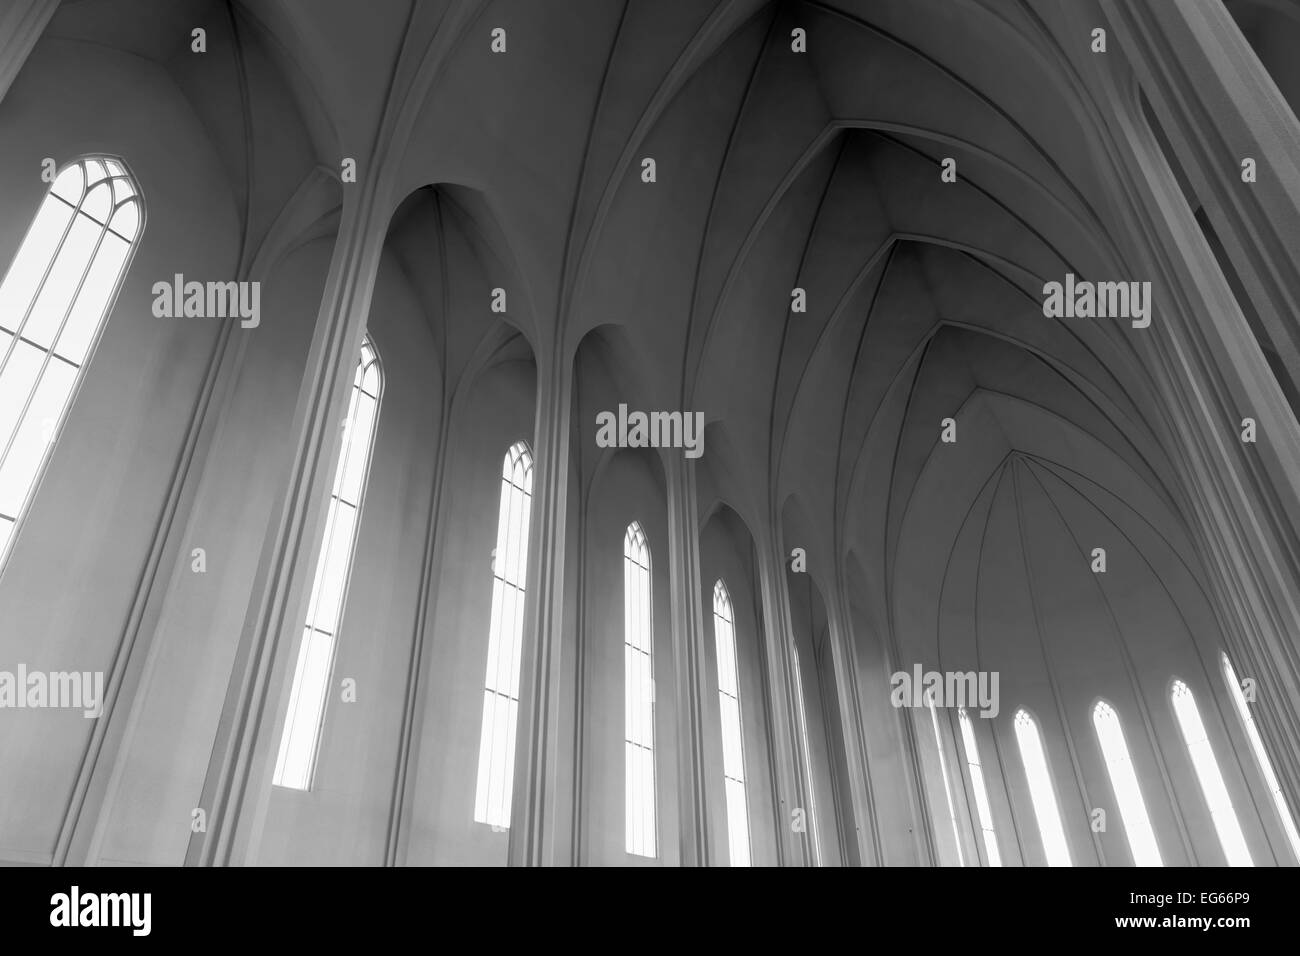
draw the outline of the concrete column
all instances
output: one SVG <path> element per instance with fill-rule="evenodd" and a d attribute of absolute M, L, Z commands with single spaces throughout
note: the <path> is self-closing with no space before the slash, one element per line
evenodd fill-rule
<path fill-rule="evenodd" d="M 9 0 L 7 10 L 0 14 L 0 103 L 4 100 L 12 84 L 53 15 L 59 4 L 59 0 Z"/>
<path fill-rule="evenodd" d="M 573 361 L 549 356 L 539 362 L 533 488 L 518 718 L 508 859 L 511 866 L 561 865 L 570 862 L 572 848 L 557 828 L 569 817 L 569 807 L 560 805 L 561 773 L 572 769 L 573 745 L 561 732 L 565 688 L 572 686 L 563 673 L 563 639 L 572 391 Z"/>
<path fill-rule="evenodd" d="M 1184 511 L 1210 574 L 1209 589 L 1222 614 L 1225 634 L 1238 674 L 1259 679 L 1263 697 L 1252 710 L 1291 808 L 1300 807 L 1300 540 L 1300 427 L 1243 314 L 1240 303 L 1170 175 L 1163 155 L 1117 72 L 1095 65 L 1083 73 L 1108 127 L 1114 150 L 1116 204 L 1139 258 L 1161 292 L 1152 333 L 1139 342 L 1162 406 L 1151 413 L 1183 478 Z M 1115 41 L 1128 59 L 1164 132 L 1244 288 L 1245 308 L 1254 310 L 1274 341 L 1288 386 L 1297 382 L 1295 317 L 1300 291 L 1300 270 L 1293 253 L 1300 236 L 1300 133 L 1294 116 L 1221 3 L 1146 4 L 1132 0 L 1100 0 Z M 1258 443 L 1242 444 L 1238 434 L 1243 416 L 1258 421 Z M 1258 182 L 1242 183 L 1239 160 L 1247 155 L 1257 160 Z M 1217 679 L 1220 670 L 1207 651 L 1206 669 Z"/>
<path fill-rule="evenodd" d="M 699 519 L 694 461 L 670 453 L 666 458 L 668 494 L 669 562 L 672 641 L 678 708 L 677 719 L 678 787 L 681 865 L 709 865 L 716 862 L 710 837 L 708 813 L 709 783 L 721 777 L 718 768 L 710 768 L 705 757 L 705 703 L 710 686 L 705 643 L 703 591 L 699 545 Z"/>
<path fill-rule="evenodd" d="M 1186 1 L 1151 4 L 1142 0 L 1111 0 L 1105 5 L 1122 27 L 1116 33 L 1182 166 L 1289 377 L 1287 391 L 1300 396 L 1300 326 L 1294 319 L 1300 311 L 1300 263 L 1294 253 L 1300 245 L 1300 123 L 1223 4 Z M 1248 157 L 1256 162 L 1256 182 L 1243 183 L 1240 162 Z"/>
<path fill-rule="evenodd" d="M 836 685 L 836 714 L 825 714 L 826 719 L 836 718 L 840 721 L 851 802 L 849 824 L 854 828 L 846 842 L 852 856 L 847 862 L 857 865 L 882 865 L 881 851 L 870 777 L 870 766 L 864 725 L 858 666 L 843 586 L 837 583 L 827 600 L 828 636 Z"/>
<path fill-rule="evenodd" d="M 344 417 L 389 219 L 376 187 L 368 182 L 345 200 L 341 225 L 297 401 L 292 430 L 294 443 L 291 469 L 271 514 L 199 805 L 207 812 L 208 831 L 191 836 L 186 865 L 245 865 L 255 862 L 270 795 L 271 781 L 302 629 L 303 614 L 321 546 L 322 524 L 341 448 L 342 434 L 336 423 Z"/>
<path fill-rule="evenodd" d="M 770 517 L 768 527 L 760 532 L 756 544 L 763 616 L 763 633 L 771 724 L 778 861 L 780 865 L 814 865 L 816 860 L 812 843 L 810 782 L 805 771 L 807 760 L 797 712 L 797 689 L 793 662 L 794 646 L 790 601 L 780 542 L 770 528 L 777 526 Z M 792 830 L 793 812 L 796 808 L 804 810 L 805 822 L 803 833 Z"/>

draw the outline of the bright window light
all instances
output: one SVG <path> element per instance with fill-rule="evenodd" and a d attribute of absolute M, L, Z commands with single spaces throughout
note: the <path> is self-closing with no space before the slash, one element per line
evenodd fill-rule
<path fill-rule="evenodd" d="M 273 779 L 274 785 L 299 790 L 310 789 L 314 774 L 347 587 L 350 576 L 360 510 L 369 467 L 381 388 L 381 371 L 377 354 L 368 336 L 363 341 L 351 392 L 341 457 L 337 467 L 325 522 L 324 541 L 318 562 Z"/>
<path fill-rule="evenodd" d="M 1179 679 L 1172 684 L 1171 697 L 1175 713 L 1223 850 L 1230 866 L 1253 866 L 1252 860 L 1206 731 L 1190 688 Z"/>
<path fill-rule="evenodd" d="M 56 176 L 0 285 L 0 569 L 4 565 L 58 435 L 85 365 L 97 342 L 143 224 L 143 204 L 136 183 L 121 161 L 101 157 L 80 159 L 68 165 Z"/>
<path fill-rule="evenodd" d="M 965 708 L 960 708 L 958 712 L 959 720 L 968 769 L 975 795 L 978 815 L 989 867 L 1001 867 L 1001 860 L 992 819 L 991 810 L 977 744 L 972 722 Z"/>
<path fill-rule="evenodd" d="M 501 829 L 509 828 L 512 792 L 523 629 L 528 537 L 533 477 L 533 460 L 526 444 L 520 440 L 510 447 L 503 461 L 499 515 L 496 545 L 493 555 L 493 586 L 474 820 Z"/>
<path fill-rule="evenodd" d="M 1049 866 L 1071 866 L 1071 860 L 1037 723 L 1023 708 L 1015 715 L 1014 723 L 1018 744 L 1028 780 L 1035 813 L 1047 861 Z"/>
<path fill-rule="evenodd" d="M 1226 654 L 1222 654 L 1221 661 L 1224 673 L 1236 710 L 1244 725 L 1258 764 L 1268 787 L 1287 836 L 1296 862 L 1300 863 L 1300 836 L 1278 780 L 1276 776 L 1237 676 Z"/>
<path fill-rule="evenodd" d="M 651 607 L 651 572 L 649 548 L 642 527 L 635 521 L 627 527 L 624 542 L 625 759 L 625 824 L 627 853 L 654 858 L 657 854 L 654 743 L 653 637 Z"/>
<path fill-rule="evenodd" d="M 724 778 L 726 797 L 730 861 L 732 866 L 750 866 L 750 851 L 744 767 L 743 742 L 738 683 L 733 607 L 728 591 L 722 581 L 717 580 L 713 594 L 713 615 L 716 649 L 723 748 Z"/>
<path fill-rule="evenodd" d="M 1093 709 L 1093 720 L 1135 865 L 1142 866 L 1163 866 L 1162 860 L 1154 833 L 1148 817 L 1136 774 L 1117 713 L 1107 702 L 1099 701 Z"/>

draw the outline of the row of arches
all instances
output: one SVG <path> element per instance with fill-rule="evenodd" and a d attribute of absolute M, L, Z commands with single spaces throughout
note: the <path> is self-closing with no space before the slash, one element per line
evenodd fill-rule
<path fill-rule="evenodd" d="M 1168 701 L 1224 857 L 1229 866 L 1255 865 L 1224 779 L 1220 764 L 1191 688 L 1182 680 L 1174 677 L 1168 684 Z M 1112 811 L 1118 815 L 1134 866 L 1163 866 L 1164 862 L 1119 714 L 1112 702 L 1100 698 L 1091 708 L 1090 721 L 1105 764 Z M 929 716 L 940 758 L 947 815 L 955 839 L 957 864 L 968 865 L 963 846 L 960 806 L 968 802 L 957 795 L 973 794 L 973 809 L 967 805 L 965 815 L 979 834 L 983 854 L 971 864 L 1002 866 L 999 837 L 992 815 L 974 719 L 965 707 L 956 708 L 960 757 L 967 773 L 951 772 L 944 757 L 944 741 L 936 706 L 929 701 Z M 1057 780 L 1047 756 L 1038 720 L 1024 707 L 1016 709 L 1011 719 L 1045 863 L 1050 866 L 1069 866 L 1074 862 L 1062 822 Z M 1243 731 L 1248 737 L 1256 770 L 1262 776 L 1287 839 L 1293 863 L 1300 863 L 1300 839 L 1271 762 L 1256 729 L 1245 691 L 1225 652 L 1220 654 L 1221 676 Z M 1104 807 L 1094 807 L 1089 814 L 1094 832 L 1106 830 L 1108 816 Z"/>
<path fill-rule="evenodd" d="M 22 317 L 11 334 L 6 360 L 24 348 L 47 346 L 45 362 L 31 382 L 7 441 L 13 447 L 19 434 L 30 434 L 33 409 L 64 409 L 76 385 L 75 377 L 63 381 L 56 404 L 45 406 L 34 401 L 52 357 L 85 359 L 122 276 L 141 223 L 139 192 L 121 161 L 89 157 L 68 166 L 51 189 L 51 200 L 40 210 L 3 287 L 3 296 L 17 304 L 12 313 Z M 336 634 L 345 599 L 366 473 L 375 432 L 382 381 L 377 352 L 368 337 L 363 342 L 345 423 L 345 441 L 327 511 L 325 538 L 312 589 L 303 639 L 293 679 L 289 712 L 276 764 L 275 783 L 293 789 L 308 789 L 317 753 Z M 504 461 L 497 544 L 493 557 L 493 591 L 474 819 L 500 828 L 508 825 L 515 714 L 519 698 L 518 677 L 532 460 L 525 443 L 513 444 Z M 636 716 L 653 697 L 653 645 L 644 634 L 625 640 L 628 688 L 637 687 L 636 704 L 627 704 L 627 852 L 655 857 L 653 718 Z M 714 591 L 714 615 L 730 857 L 734 861 L 749 859 L 743 747 L 736 685 L 724 676 L 734 670 L 735 651 L 722 636 L 731 629 L 729 598 Z M 650 562 L 643 529 L 629 525 L 624 548 L 625 567 L 640 569 L 625 581 L 625 592 L 649 587 Z M 63 272 L 82 277 L 71 284 L 76 300 L 50 304 L 46 281 L 53 274 L 68 289 Z M 809 730 L 796 653 L 797 721 L 805 741 Z M 26 454 L 26 489 L 34 489 L 43 457 Z M 80 215 L 89 221 L 82 232 L 99 239 L 70 239 Z M 820 851 L 815 805 L 810 807 L 814 846 Z M 136 210 L 120 221 L 121 233 L 113 228 L 117 209 Z M 106 237 L 117 252 L 99 257 Z M 75 317 L 67 342 L 64 347 L 64 327 Z M 1270 768 L 1271 791 L 1281 800 Z M 25 500 L 18 499 L 15 516 L 25 508 Z M 12 372 L 5 380 L 10 388 L 17 379 Z M 1227 817 L 1211 810 L 1215 822 Z M 51 419 L 41 420 L 47 434 Z"/>
<path fill-rule="evenodd" d="M 371 448 L 378 419 L 382 372 L 375 347 L 367 335 L 359 358 L 345 429 L 347 433 L 328 509 L 324 543 L 319 557 L 274 775 L 275 786 L 310 791 L 334 668 L 337 631 L 345 603 Z M 492 588 L 473 818 L 499 832 L 509 828 L 519 702 L 519 684 L 534 460 L 526 441 L 515 441 L 503 457 L 500 498 L 491 563 Z M 623 604 L 626 852 L 651 859 L 658 856 L 655 732 L 654 643 L 650 546 L 641 523 L 633 521 L 626 528 L 623 544 Z M 712 625 L 715 647 L 729 862 L 737 867 L 750 865 L 751 851 L 734 607 L 726 584 L 719 578 L 712 587 Z M 802 675 L 798 675 L 800 732 L 807 736 Z M 807 808 L 816 843 L 816 804 Z"/>

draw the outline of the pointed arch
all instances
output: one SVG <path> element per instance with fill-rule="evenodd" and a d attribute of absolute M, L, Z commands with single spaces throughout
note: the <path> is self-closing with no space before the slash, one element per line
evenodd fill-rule
<path fill-rule="evenodd" d="M 503 459 L 496 545 L 492 559 L 493 587 L 474 816 L 475 821 L 502 829 L 509 828 L 512 794 L 527 567 L 528 538 L 533 482 L 533 457 L 527 444 L 521 440 L 511 445 Z"/>
<path fill-rule="evenodd" d="M 1106 700 L 1097 700 L 1092 711 L 1092 718 L 1105 761 L 1111 784 L 1135 865 L 1142 866 L 1163 866 L 1162 860 L 1141 792 L 1137 776 L 1116 710 Z"/>
<path fill-rule="evenodd" d="M 1072 863 L 1051 778 L 1050 770 L 1036 720 L 1022 707 L 1016 712 L 1014 720 L 1015 733 L 1028 781 L 1036 818 L 1048 866 L 1070 866 Z"/>
<path fill-rule="evenodd" d="M 0 571 L 4 565 L 34 494 L 143 231 L 146 213 L 139 185 L 122 160 L 106 156 L 85 156 L 66 165 L 56 175 L 0 285 Z"/>
<path fill-rule="evenodd" d="M 713 620 L 717 662 L 719 699 L 722 729 L 724 782 L 726 795 L 729 853 L 731 866 L 749 866 L 751 860 L 739 683 L 734 626 L 734 609 L 728 590 L 722 580 L 718 578 L 713 589 Z"/>
<path fill-rule="evenodd" d="M 651 554 L 644 530 L 638 521 L 634 521 L 627 527 L 624 540 L 625 786 L 625 845 L 628 853 L 649 857 L 657 856 L 656 781 L 654 757 L 654 706 L 653 629 L 651 595 Z"/>
<path fill-rule="evenodd" d="M 344 426 L 343 445 L 327 510 L 323 542 L 317 566 L 273 778 L 273 785 L 300 790 L 312 789 L 340 628 L 343 616 L 375 435 L 383 380 L 378 352 L 368 334 L 363 338 Z"/>

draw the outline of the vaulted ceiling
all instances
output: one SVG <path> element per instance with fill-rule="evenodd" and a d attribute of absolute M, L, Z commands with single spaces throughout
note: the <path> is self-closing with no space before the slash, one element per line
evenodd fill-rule
<path fill-rule="evenodd" d="M 835 559 L 809 562 L 816 577 L 852 552 L 876 607 L 907 605 L 912 572 L 960 555 L 939 582 L 976 580 L 990 553 L 971 542 L 981 522 L 995 535 L 1036 509 L 1056 508 L 1060 524 L 1031 534 L 1033 554 L 1066 546 L 1079 521 L 1129 528 L 1128 501 L 1147 501 L 1164 538 L 1190 548 L 1177 524 L 1181 501 L 1150 412 L 1156 405 L 1133 332 L 1125 323 L 1044 319 L 1040 291 L 1050 278 L 1138 279 L 1140 266 L 1121 236 L 1097 107 L 1086 91 L 1086 70 L 1125 68 L 1088 52 L 1096 5 L 1045 0 L 571 0 L 546 4 L 521 0 L 260 0 L 256 2 L 84 0 L 64 4 L 50 31 L 61 37 L 116 45 L 157 62 L 190 96 L 223 157 L 254 249 L 313 174 L 354 156 L 361 175 L 392 178 L 392 246 L 436 331 L 449 390 L 495 341 L 543 357 L 580 355 L 576 448 L 585 475 L 595 469 L 594 411 L 616 406 L 702 410 L 710 422 L 701 485 L 752 524 L 775 523 L 787 501 L 798 502 L 797 542 Z M 190 27 L 212 24 L 211 66 L 200 68 L 186 50 Z M 512 290 L 506 320 L 486 314 L 489 288 Z M 324 189 L 315 223 L 338 201 L 337 185 Z M 957 443 L 940 442 L 941 420 L 957 419 Z M 507 53 L 490 50 L 494 28 L 506 30 Z M 791 311 L 793 288 L 806 291 L 807 312 Z M 956 182 L 940 179 L 942 159 L 956 160 Z M 643 159 L 655 160 L 656 182 L 642 181 Z M 807 53 L 792 50 L 793 31 L 804 31 Z"/>

